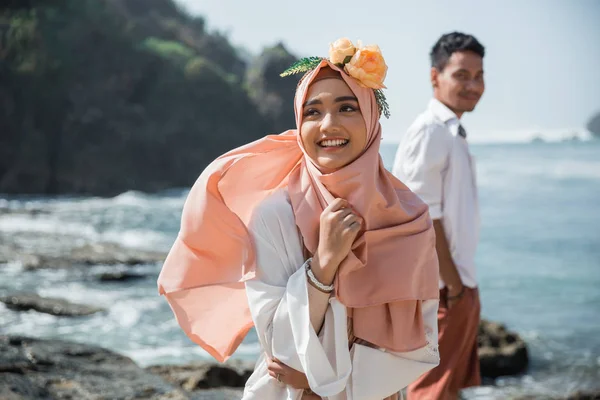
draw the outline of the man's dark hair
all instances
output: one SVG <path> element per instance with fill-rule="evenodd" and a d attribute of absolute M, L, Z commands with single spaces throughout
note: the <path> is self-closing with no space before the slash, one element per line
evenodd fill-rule
<path fill-rule="evenodd" d="M 473 36 L 458 32 L 454 32 L 442 35 L 432 49 L 430 54 L 431 64 L 434 67 L 439 71 L 443 70 L 447 64 L 451 56 L 454 52 L 465 51 L 471 51 L 479 55 L 483 58 L 485 53 L 485 47 Z"/>

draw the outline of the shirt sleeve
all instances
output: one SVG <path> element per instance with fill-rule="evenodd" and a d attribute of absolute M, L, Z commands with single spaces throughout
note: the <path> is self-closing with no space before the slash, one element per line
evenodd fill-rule
<path fill-rule="evenodd" d="M 413 132 L 409 131 L 399 147 L 394 161 L 393 174 L 412 190 L 428 205 L 431 219 L 442 219 L 443 209 L 443 183 L 450 150 L 447 129 L 444 125 L 431 124 Z"/>
<path fill-rule="evenodd" d="M 310 322 L 307 280 L 304 268 L 300 268 L 303 263 L 301 248 L 293 220 L 288 221 L 259 214 L 250 225 L 249 230 L 254 242 L 256 257 L 256 277 L 246 282 L 246 288 L 250 309 L 258 337 L 267 356 L 276 358 L 285 364 L 306 374 L 311 389 L 320 396 L 329 397 L 344 391 L 352 369 L 347 336 L 347 316 L 345 308 L 335 297 L 330 298 L 321 333 L 317 335 Z M 280 385 L 272 377 L 269 385 Z"/>

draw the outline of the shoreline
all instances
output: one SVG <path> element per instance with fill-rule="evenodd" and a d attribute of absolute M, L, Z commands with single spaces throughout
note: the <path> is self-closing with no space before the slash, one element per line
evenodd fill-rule
<path fill-rule="evenodd" d="M 167 241 L 176 234 L 183 193 L 148 196 L 141 193 L 129 192 L 109 200 L 92 197 L 73 199 L 54 197 L 29 201 L 11 200 L 0 203 L 7 206 L 0 211 L 0 259 L 8 264 L 0 266 L 4 278 L 0 288 L 0 296 L 12 295 L 16 292 L 34 294 L 44 298 L 67 299 L 73 303 L 105 309 L 89 316 L 73 317 L 45 314 L 32 310 L 21 312 L 12 311 L 0 304 L 0 324 L 8 328 L 2 333 L 16 335 L 27 334 L 42 338 L 58 337 L 100 345 L 127 355 L 143 367 L 154 364 L 178 365 L 208 358 L 182 334 L 165 302 L 156 294 L 156 280 Z M 594 281 L 588 271 L 592 271 L 590 261 L 596 252 L 587 250 L 592 236 L 583 230 L 566 237 L 544 230 L 531 230 L 528 235 L 509 236 L 501 230 L 502 236 L 491 231 L 493 241 L 483 242 L 482 285 L 488 296 L 484 301 L 483 315 L 506 323 L 521 334 L 531 353 L 532 365 L 525 375 L 488 381 L 497 384 L 465 395 L 465 400 L 508 399 L 535 393 L 538 398 L 563 397 L 577 389 L 596 389 L 598 382 L 597 339 L 589 340 L 585 333 L 592 329 L 595 302 Z M 559 282 L 561 267 L 573 261 L 571 256 L 557 254 L 562 244 L 588 261 L 570 280 L 577 282 L 586 275 L 584 297 L 573 296 L 583 290 L 581 285 L 566 287 L 567 306 L 546 315 L 548 305 L 557 306 L 552 285 Z M 517 226 L 515 217 L 531 220 L 546 214 L 547 208 L 535 208 L 530 204 L 526 215 L 489 208 L 487 220 L 495 227 L 508 229 L 508 221 Z M 251 360 L 258 351 L 255 333 L 251 333 L 235 358 Z M 516 198 L 501 185 L 491 186 L 488 178 L 485 196 L 499 196 L 497 201 L 514 202 Z M 496 170 L 505 172 L 504 164 L 498 162 L 496 151 L 482 170 L 493 178 Z M 544 187 L 566 179 L 551 170 L 552 176 L 542 181 Z M 533 250 L 517 252 L 514 245 L 533 246 Z M 552 157 L 558 157 L 552 146 L 543 146 Z M 154 255 L 139 248 L 159 249 L 164 251 Z M 584 190 L 582 203 L 595 197 Z M 556 246 L 542 246 L 540 238 Z M 572 176 L 587 179 L 581 172 Z M 569 180 L 586 185 L 587 181 Z M 532 198 L 530 203 L 537 203 L 538 198 Z M 533 154 L 529 150 L 520 156 Z"/>
<path fill-rule="evenodd" d="M 0 341 L 0 396 L 4 399 L 56 399 L 60 398 L 97 399 L 97 395 L 116 400 L 122 399 L 219 400 L 241 399 L 245 382 L 253 371 L 254 363 L 235 360 L 222 364 L 214 362 L 197 362 L 185 364 L 159 365 L 142 368 L 130 358 L 104 348 L 71 341 L 37 339 L 14 335 L 10 336 L 2 335 Z M 514 400 L 591 400 L 600 398 L 600 390 L 588 392 L 576 391 L 569 395 L 552 397 L 533 395 L 510 397 Z"/>

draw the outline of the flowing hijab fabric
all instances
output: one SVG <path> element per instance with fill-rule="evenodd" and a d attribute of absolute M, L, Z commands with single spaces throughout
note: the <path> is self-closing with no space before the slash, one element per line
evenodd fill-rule
<path fill-rule="evenodd" d="M 320 213 L 337 197 L 347 199 L 366 224 L 353 245 L 351 252 L 340 266 L 335 284 L 337 297 L 348 308 L 353 320 L 354 335 L 379 347 L 394 351 L 410 351 L 426 345 L 421 310 L 421 301 L 438 298 L 438 268 L 433 227 L 425 204 L 404 185 L 385 169 L 379 154 L 381 131 L 378 108 L 373 91 L 360 85 L 334 65 L 325 60 L 303 79 L 297 89 L 295 99 L 296 125 L 301 127 L 303 105 L 310 85 L 322 68 L 328 67 L 338 72 L 357 98 L 368 132 L 367 146 L 361 156 L 350 164 L 332 173 L 323 174 L 306 155 L 298 130 L 291 130 L 279 135 L 269 136 L 229 152 L 218 158 L 205 169 L 192 188 L 184 206 L 180 232 L 165 262 L 158 280 L 159 292 L 165 295 L 180 325 L 188 336 L 221 362 L 230 357 L 253 325 L 244 288 L 244 281 L 254 277 L 255 260 L 252 242 L 247 230 L 254 208 L 277 189 L 287 188 L 298 227 L 307 249 L 313 254 L 317 249 Z"/>

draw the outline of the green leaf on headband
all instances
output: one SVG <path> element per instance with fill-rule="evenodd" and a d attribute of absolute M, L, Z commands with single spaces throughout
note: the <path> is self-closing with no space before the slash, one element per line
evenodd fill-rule
<path fill-rule="evenodd" d="M 353 56 L 346 56 L 343 62 L 344 65 L 348 63 L 349 63 Z"/>
<path fill-rule="evenodd" d="M 279 75 L 282 77 L 288 76 L 300 73 L 304 73 L 311 70 L 315 68 L 320 64 L 323 59 L 322 57 L 306 57 L 308 58 L 303 58 L 298 61 L 288 68 L 282 73 Z"/>
<path fill-rule="evenodd" d="M 389 106 L 386 99 L 385 95 L 381 89 L 374 89 L 374 92 L 377 103 L 381 114 L 385 116 L 388 120 L 390 116 Z"/>

